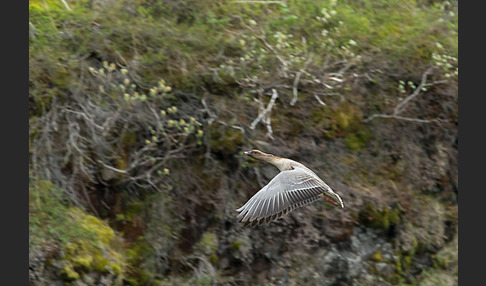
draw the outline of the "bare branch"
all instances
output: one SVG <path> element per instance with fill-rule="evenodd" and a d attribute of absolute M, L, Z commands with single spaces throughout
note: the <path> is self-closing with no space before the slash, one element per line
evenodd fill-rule
<path fill-rule="evenodd" d="M 256 119 L 251 123 L 250 128 L 251 130 L 255 129 L 256 125 L 263 119 L 267 126 L 268 133 L 272 139 L 272 130 L 271 128 L 269 114 L 275 102 L 278 97 L 278 92 L 274 89 L 272 89 L 272 96 L 266 108 L 262 110 Z"/>
<path fill-rule="evenodd" d="M 411 95 L 406 98 L 399 104 L 395 107 L 393 114 L 397 115 L 403 111 L 406 106 L 404 106 L 414 98 L 419 95 L 422 89 L 426 84 L 427 77 L 430 73 L 432 70 L 432 68 L 429 68 L 423 73 L 421 82 Z"/>
<path fill-rule="evenodd" d="M 82 117 L 87 121 L 93 126 L 100 130 L 103 130 L 103 126 L 96 124 L 92 118 L 88 117 L 86 113 L 76 111 L 68 109 L 69 108 L 64 108 L 64 111 L 70 112 L 71 113 L 76 114 Z"/>
<path fill-rule="evenodd" d="M 448 120 L 438 119 L 439 118 L 433 119 L 422 119 L 406 117 L 396 115 L 376 114 L 375 114 L 364 120 L 364 122 L 368 122 L 376 118 L 387 118 L 407 121 L 421 123 L 436 123 L 440 124 L 445 122 L 449 122 Z"/>
<path fill-rule="evenodd" d="M 283 73 L 285 77 L 287 77 L 287 73 L 286 73 L 288 66 L 288 62 L 282 59 L 275 49 L 269 44 L 263 36 L 259 36 L 261 37 L 257 37 L 264 43 L 264 45 L 274 53 L 277 58 L 282 64 L 284 67 Z"/>
<path fill-rule="evenodd" d="M 201 101 L 204 107 L 204 111 L 206 111 L 210 118 L 208 120 L 208 124 L 211 125 L 212 123 L 217 117 L 209 108 L 204 97 L 203 99 L 202 97 Z"/>
<path fill-rule="evenodd" d="M 350 68 L 354 65 L 355 61 L 355 60 L 351 59 L 353 60 L 347 61 L 346 60 L 346 65 L 340 70 L 336 73 L 341 76 Z"/>
<path fill-rule="evenodd" d="M 71 11 L 71 9 L 65 0 L 61 0 L 62 4 L 63 3 L 67 10 Z"/>
<path fill-rule="evenodd" d="M 243 135 L 244 133 L 245 135 L 245 130 L 240 126 L 227 124 L 226 122 L 219 120 L 218 119 L 218 123 L 222 124 L 222 125 L 230 127 L 241 131 Z"/>
<path fill-rule="evenodd" d="M 419 95 L 423 88 L 427 86 L 431 86 L 437 84 L 443 83 L 446 81 L 435 81 L 431 83 L 427 83 L 427 77 L 432 71 L 435 67 L 431 67 L 424 72 L 422 76 L 421 82 L 417 88 L 415 89 L 413 93 L 406 98 L 394 108 L 393 114 L 390 115 L 386 114 L 375 114 L 371 116 L 364 120 L 364 122 L 368 122 L 376 118 L 384 118 L 400 120 L 419 123 L 436 123 L 440 124 L 444 122 L 448 122 L 447 120 L 439 119 L 438 118 L 432 119 L 422 119 L 407 117 L 400 116 L 399 113 L 403 112 L 409 102 Z"/>
<path fill-rule="evenodd" d="M 317 94 L 314 94 L 314 96 L 320 105 L 325 106 L 327 106 L 320 98 Z"/>
<path fill-rule="evenodd" d="M 97 160 L 97 162 L 104 166 L 106 168 L 118 173 L 125 174 L 127 174 L 127 171 L 125 170 L 118 169 L 114 167 L 108 165 L 104 163 L 100 160 Z"/>
<path fill-rule="evenodd" d="M 293 86 L 293 98 L 290 103 L 291 106 L 294 106 L 297 100 L 298 94 L 297 88 L 302 72 L 300 71 L 299 70 L 296 74 L 296 75 Z"/>
<path fill-rule="evenodd" d="M 298 88 L 297 88 L 302 74 L 305 70 L 312 59 L 312 56 L 309 56 L 309 57 L 305 63 L 303 68 L 297 72 L 294 80 L 293 87 L 293 94 L 294 96 L 290 103 L 291 106 L 294 106 L 297 101 L 298 93 Z"/>
<path fill-rule="evenodd" d="M 272 140 L 274 139 L 273 134 L 273 132 L 271 124 L 271 120 L 270 116 L 266 116 L 262 121 L 264 122 L 267 128 L 267 136 Z"/>

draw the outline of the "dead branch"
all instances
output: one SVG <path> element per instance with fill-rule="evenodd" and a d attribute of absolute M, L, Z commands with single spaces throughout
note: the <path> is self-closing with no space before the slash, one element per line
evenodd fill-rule
<path fill-rule="evenodd" d="M 242 126 L 235 125 L 231 125 L 226 123 L 226 122 L 219 120 L 218 119 L 218 123 L 222 124 L 222 125 L 230 127 L 235 129 L 240 130 L 243 135 L 245 134 L 245 132 L 244 128 L 240 127 Z"/>
<path fill-rule="evenodd" d="M 298 85 L 302 74 L 305 70 L 312 59 L 312 56 L 309 56 L 309 57 L 305 63 L 303 68 L 297 72 L 294 80 L 293 87 L 293 94 L 294 96 L 290 103 L 291 106 L 294 106 L 297 101 L 298 93 Z"/>
<path fill-rule="evenodd" d="M 406 98 L 400 103 L 396 106 L 394 110 L 393 115 L 397 115 L 402 112 L 408 103 L 409 102 L 413 99 L 420 94 L 420 92 L 427 82 L 427 76 L 431 73 L 432 69 L 433 68 L 429 68 L 423 73 L 422 77 L 421 82 L 411 95 Z"/>
<path fill-rule="evenodd" d="M 205 111 L 209 116 L 210 117 L 207 122 L 208 122 L 208 125 L 211 125 L 213 121 L 217 118 L 216 114 L 210 110 L 206 102 L 205 98 L 202 98 L 201 101 L 204 107 L 203 111 Z"/>
<path fill-rule="evenodd" d="M 291 106 L 294 106 L 297 100 L 298 94 L 297 88 L 302 72 L 300 71 L 299 70 L 296 74 L 296 75 L 293 86 L 293 98 L 290 103 Z"/>
<path fill-rule="evenodd" d="M 396 115 L 376 114 L 375 114 L 364 120 L 365 122 L 369 122 L 375 118 L 389 118 L 394 119 L 407 121 L 421 123 L 439 123 L 439 124 L 448 122 L 448 120 L 438 119 L 439 118 L 431 119 L 424 119 L 405 117 Z"/>
<path fill-rule="evenodd" d="M 284 68 L 283 69 L 283 74 L 286 79 L 288 76 L 286 72 L 288 69 L 288 67 L 289 63 L 282 59 L 282 58 L 277 52 L 266 40 L 263 36 L 259 36 L 261 37 L 258 37 L 264 44 L 267 48 L 273 52 L 277 58 L 282 64 Z"/>
<path fill-rule="evenodd" d="M 250 128 L 250 129 L 254 130 L 256 126 L 263 118 L 263 122 L 266 124 L 267 128 L 267 133 L 271 139 L 273 139 L 272 130 L 270 122 L 270 112 L 275 102 L 278 97 L 278 92 L 274 89 L 272 89 L 272 96 L 266 108 L 261 108 L 261 110 L 257 118 L 251 123 Z M 261 105 L 264 105 L 261 103 L 260 101 Z"/>
<path fill-rule="evenodd" d="M 100 160 L 97 160 L 97 162 L 104 166 L 106 168 L 115 172 L 122 174 L 127 174 L 127 171 L 125 170 L 118 169 L 114 167 L 110 166 L 106 164 Z"/>
<path fill-rule="evenodd" d="M 431 67 L 424 72 L 422 76 L 421 82 L 418 87 L 414 90 L 412 94 L 411 94 L 400 103 L 396 105 L 392 114 L 375 114 L 363 120 L 364 122 L 368 122 L 376 118 L 386 118 L 406 121 L 420 123 L 436 123 L 440 124 L 444 122 L 448 122 L 447 120 L 439 119 L 438 118 L 432 119 L 423 119 L 415 118 L 400 116 L 399 114 L 403 112 L 407 106 L 409 102 L 419 95 L 424 87 L 431 86 L 437 84 L 443 83 L 446 81 L 435 81 L 427 84 L 427 77 L 432 71 L 435 67 Z"/>
<path fill-rule="evenodd" d="M 320 105 L 325 106 L 327 106 L 320 98 L 317 94 L 314 94 L 314 96 Z"/>
<path fill-rule="evenodd" d="M 68 11 L 71 11 L 71 9 L 65 0 L 61 0 L 61 1 L 64 5 Z"/>

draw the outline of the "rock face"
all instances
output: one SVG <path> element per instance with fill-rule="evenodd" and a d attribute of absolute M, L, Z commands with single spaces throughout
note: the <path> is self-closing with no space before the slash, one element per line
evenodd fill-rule
<path fill-rule="evenodd" d="M 29 273 L 32 285 L 64 285 L 66 277 L 74 285 L 115 285 L 124 279 L 125 283 L 151 285 L 147 279 L 155 279 L 162 285 L 207 283 L 211 285 L 224 285 L 229 282 L 245 285 L 393 285 L 399 282 L 416 281 L 416 274 L 426 273 L 425 279 L 433 279 L 434 275 L 444 275 L 457 264 L 457 252 L 449 251 L 447 255 L 435 254 L 446 246 L 453 245 L 455 218 L 448 213 L 444 205 L 429 197 L 412 197 L 406 191 L 401 194 L 396 192 L 391 185 L 381 190 L 346 186 L 342 183 L 330 184 L 342 194 L 347 208 L 340 209 L 321 201 L 299 208 L 271 224 L 253 228 L 244 227 L 236 222 L 236 208 L 259 188 L 257 181 L 250 185 L 235 182 L 234 177 L 224 174 L 218 178 L 219 188 L 213 192 L 207 192 L 204 183 L 199 191 L 192 181 L 173 181 L 174 190 L 187 189 L 199 200 L 193 200 L 183 193 L 157 194 L 142 207 L 136 207 L 143 212 L 135 215 L 143 220 L 135 219 L 113 227 L 118 228 L 118 235 L 129 230 L 136 232 L 135 224 L 145 225 L 145 229 L 136 241 L 127 236 L 123 239 L 131 244 L 123 255 L 132 269 L 145 273 L 146 277 L 129 278 L 125 272 L 120 277 L 111 272 L 102 273 L 85 268 L 73 267 L 79 276 L 62 276 L 65 262 L 61 257 L 64 250 L 57 245 L 42 249 L 32 248 L 30 252 Z M 261 180 L 265 181 L 274 176 L 276 171 L 261 166 L 265 171 L 260 172 Z M 253 169 L 237 169 L 250 179 L 257 176 Z M 397 204 L 396 196 L 406 198 L 405 202 Z M 454 274 L 443 279 L 456 282 Z M 427 272 L 438 264 L 438 272 Z M 171 169 L 174 174 L 178 172 L 175 166 Z"/>
<path fill-rule="evenodd" d="M 390 280 L 395 272 L 395 263 L 396 257 L 393 250 L 392 244 L 381 237 L 382 231 L 358 226 L 351 226 L 351 236 L 345 240 L 333 242 L 326 238 L 320 229 L 310 225 L 305 225 L 287 230 L 288 226 L 271 227 L 271 230 L 257 229 L 257 234 L 253 234 L 253 238 L 248 238 L 243 234 L 237 237 L 240 246 L 238 250 L 232 253 L 233 261 L 253 265 L 265 265 L 265 274 L 255 276 L 253 281 L 262 284 L 271 282 L 277 285 L 334 285 L 392 285 L 386 279 Z M 264 232 L 268 235 L 263 235 L 259 232 Z M 230 240 L 235 239 L 229 235 Z M 258 256 L 259 252 L 263 257 Z M 259 270 L 251 268 L 255 271 Z"/>
<path fill-rule="evenodd" d="M 416 282 L 429 283 L 438 277 L 457 285 L 457 251 L 453 250 L 458 241 L 453 239 L 457 232 L 457 207 L 453 188 L 446 179 L 428 193 L 408 189 L 422 185 L 422 181 L 413 181 L 415 173 L 404 175 L 406 184 L 397 180 L 390 180 L 371 184 L 359 178 L 357 168 L 365 165 L 376 171 L 383 159 L 382 155 L 371 157 L 367 154 L 362 155 L 362 162 L 348 161 L 348 155 L 338 143 L 326 146 L 306 147 L 293 155 L 287 156 L 305 162 L 342 196 L 346 207 L 341 209 L 321 201 L 302 207 L 267 225 L 253 228 L 244 227 L 236 222 L 236 209 L 278 172 L 275 168 L 240 157 L 233 159 L 214 157 L 212 168 L 204 168 L 203 156 L 196 154 L 192 158 L 177 160 L 171 166 L 170 189 L 142 199 L 130 196 L 124 198 L 133 201 L 123 207 L 124 217 L 111 225 L 124 246 L 118 250 L 135 275 L 125 270 L 93 271 L 93 266 L 84 267 L 81 258 L 85 256 L 81 250 L 71 250 L 78 259 L 75 265 L 72 259 L 66 265 L 66 246 L 53 244 L 49 247 L 30 249 L 29 276 L 32 285 L 63 285 L 68 281 L 73 285 L 112 285 L 123 283 L 138 285 L 224 285 L 230 283 L 245 285 L 390 285 Z M 405 171 L 408 164 L 417 164 L 417 160 L 435 162 L 437 155 L 426 159 L 401 160 Z M 454 161 L 441 158 L 442 170 L 455 169 Z M 448 175 L 450 171 L 420 174 L 435 178 Z M 96 224 L 112 239 L 112 232 L 95 219 Z M 328 150 L 323 161 L 319 150 Z M 381 176 L 389 174 L 390 170 L 379 170 Z M 193 177 L 188 179 L 185 174 L 189 169 Z M 352 184 L 342 178 L 352 178 Z M 114 205 L 122 203 L 121 197 Z M 104 249 L 99 254 L 107 255 Z M 226 166 L 233 166 L 231 172 Z"/>

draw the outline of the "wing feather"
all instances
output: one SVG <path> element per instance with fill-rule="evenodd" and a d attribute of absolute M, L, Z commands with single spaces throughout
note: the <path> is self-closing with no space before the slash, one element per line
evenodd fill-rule
<path fill-rule="evenodd" d="M 241 207 L 237 209 L 239 213 L 237 217 L 238 221 L 247 225 L 253 226 L 271 222 L 285 215 L 289 212 L 297 208 L 313 202 L 319 199 L 321 193 L 327 196 L 338 205 L 344 207 L 341 198 L 326 184 L 312 172 L 305 168 L 295 167 L 293 170 L 283 171 L 276 176 L 265 186 L 253 196 Z"/>

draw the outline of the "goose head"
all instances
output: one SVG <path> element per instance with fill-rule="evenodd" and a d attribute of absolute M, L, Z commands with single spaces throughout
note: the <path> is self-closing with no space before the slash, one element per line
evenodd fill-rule
<path fill-rule="evenodd" d="M 250 157 L 257 159 L 262 159 L 266 157 L 271 156 L 271 155 L 265 153 L 259 150 L 255 149 L 250 151 L 245 151 L 244 154 Z"/>

